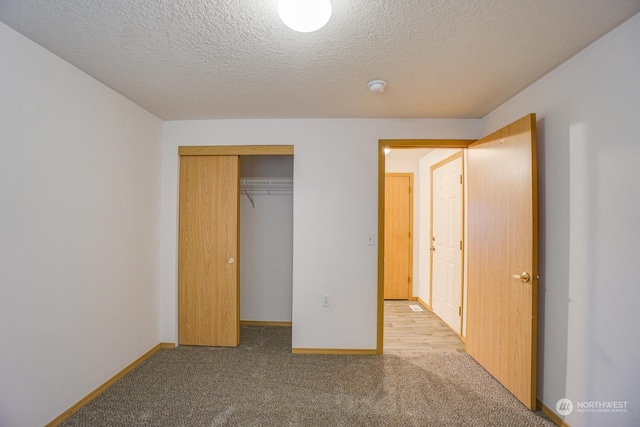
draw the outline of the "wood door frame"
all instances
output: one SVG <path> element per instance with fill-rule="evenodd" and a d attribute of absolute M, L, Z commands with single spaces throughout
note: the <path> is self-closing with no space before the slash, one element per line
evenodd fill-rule
<path fill-rule="evenodd" d="M 459 158 L 461 159 L 461 184 L 463 185 L 461 197 L 461 242 L 465 240 L 464 226 L 465 218 L 464 165 L 464 154 L 462 148 L 459 152 L 455 153 L 440 161 L 430 166 L 430 245 L 433 240 L 433 176 L 434 170 L 447 164 Z M 460 332 L 453 331 L 463 339 L 464 310 L 464 273 L 465 269 L 464 262 L 465 244 L 461 243 L 461 264 L 460 286 L 461 290 L 460 299 Z M 430 261 L 429 279 L 430 283 L 429 290 L 429 305 L 433 311 L 433 251 L 430 251 Z"/>
<path fill-rule="evenodd" d="M 424 148 L 457 148 L 464 149 L 478 140 L 475 139 L 382 139 L 378 141 L 378 277 L 377 320 L 377 337 L 376 354 L 383 354 L 384 324 L 384 224 L 385 176 L 385 157 L 384 148 L 401 149 Z"/>
<path fill-rule="evenodd" d="M 238 145 L 236 146 L 178 146 L 178 156 L 236 156 L 257 155 L 261 156 L 278 155 L 294 155 L 294 145 Z M 179 331 L 179 301 L 176 299 L 176 331 Z M 179 247 L 176 251 L 176 263 L 179 272 Z M 176 280 L 176 296 L 179 291 L 179 280 Z M 239 234 L 238 237 L 238 260 L 236 260 L 238 266 L 240 261 L 239 256 Z M 237 301 L 238 305 L 238 315 L 240 312 L 240 298 L 238 297 Z M 238 208 L 238 225 L 240 220 L 240 211 Z M 240 282 L 238 279 L 237 290 L 239 295 L 239 290 Z M 238 332 L 240 327 L 239 314 L 238 316 Z M 179 234 L 176 244 L 179 245 L 180 239 Z M 180 171 L 178 166 L 178 178 L 180 175 Z M 178 199 L 180 188 L 178 185 Z M 241 229 L 238 226 L 238 234 Z M 179 341 L 179 334 L 176 339 Z M 238 193 L 238 201 L 240 195 Z"/>
<path fill-rule="evenodd" d="M 178 146 L 178 156 L 188 155 L 193 156 L 202 155 L 204 156 L 211 155 L 294 155 L 294 145 L 239 145 L 237 146 Z"/>
<path fill-rule="evenodd" d="M 409 190 L 410 194 L 409 203 L 409 227 L 410 231 L 409 242 L 409 263 L 408 268 L 409 278 L 407 286 L 408 300 L 413 300 L 413 281 L 414 277 L 413 272 L 413 259 L 414 233 L 414 181 L 414 172 L 392 172 L 386 173 L 385 171 L 385 176 L 408 177 L 409 179 Z"/>

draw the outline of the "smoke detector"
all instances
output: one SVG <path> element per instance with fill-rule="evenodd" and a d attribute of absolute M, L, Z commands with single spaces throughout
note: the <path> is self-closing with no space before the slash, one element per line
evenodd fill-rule
<path fill-rule="evenodd" d="M 380 93 L 384 91 L 387 85 L 387 82 L 383 80 L 373 80 L 368 83 L 369 90 L 374 93 Z"/>

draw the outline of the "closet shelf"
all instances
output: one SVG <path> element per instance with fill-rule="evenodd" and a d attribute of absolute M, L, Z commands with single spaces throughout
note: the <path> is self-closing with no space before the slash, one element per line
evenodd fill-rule
<path fill-rule="evenodd" d="M 286 178 L 247 177 L 243 178 L 240 178 L 240 191 L 252 194 L 291 194 L 293 186 L 293 178 Z"/>

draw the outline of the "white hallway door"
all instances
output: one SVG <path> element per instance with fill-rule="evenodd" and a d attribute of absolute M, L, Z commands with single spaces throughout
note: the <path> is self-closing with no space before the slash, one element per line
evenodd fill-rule
<path fill-rule="evenodd" d="M 432 310 L 455 331 L 461 335 L 462 317 L 462 238 L 463 216 L 462 156 L 460 152 L 432 166 L 432 177 L 431 181 L 432 189 L 432 232 L 431 241 L 432 275 L 431 285 L 432 295 Z"/>

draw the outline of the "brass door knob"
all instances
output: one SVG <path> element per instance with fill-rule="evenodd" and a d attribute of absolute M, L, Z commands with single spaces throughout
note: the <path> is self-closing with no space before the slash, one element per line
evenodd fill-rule
<path fill-rule="evenodd" d="M 524 272 L 520 274 L 515 274 L 511 276 L 515 279 L 518 279 L 525 283 L 530 281 L 530 275 L 528 272 Z"/>

